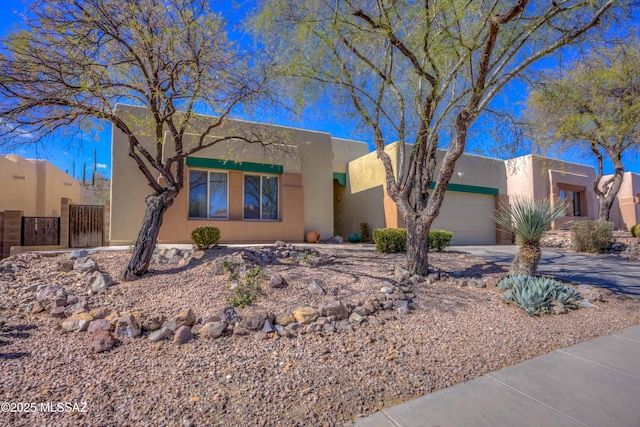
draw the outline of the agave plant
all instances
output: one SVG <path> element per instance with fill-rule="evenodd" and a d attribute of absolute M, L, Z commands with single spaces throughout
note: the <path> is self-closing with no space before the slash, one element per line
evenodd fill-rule
<path fill-rule="evenodd" d="M 561 203 L 552 205 L 549 199 L 535 199 L 522 196 L 515 196 L 510 203 L 502 203 L 496 211 L 496 223 L 506 228 L 515 234 L 517 242 L 520 246 L 519 251 L 510 268 L 510 275 L 520 274 L 535 275 L 541 255 L 540 241 L 550 227 L 553 222 L 565 215 L 565 205 Z"/>
<path fill-rule="evenodd" d="M 508 277 L 502 280 L 498 286 L 502 289 L 508 289 L 503 295 L 503 299 L 520 307 L 527 313 L 533 315 L 543 314 L 552 311 L 552 305 L 554 301 L 561 303 L 566 307 L 575 309 L 579 308 L 579 301 L 583 298 L 575 289 L 562 283 L 550 278 L 525 275 L 520 274 Z"/>

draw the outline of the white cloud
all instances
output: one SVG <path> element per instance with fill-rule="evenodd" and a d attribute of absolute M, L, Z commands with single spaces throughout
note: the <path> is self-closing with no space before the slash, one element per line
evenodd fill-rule
<path fill-rule="evenodd" d="M 102 163 L 97 163 L 97 168 L 100 169 L 107 169 L 107 165 Z"/>

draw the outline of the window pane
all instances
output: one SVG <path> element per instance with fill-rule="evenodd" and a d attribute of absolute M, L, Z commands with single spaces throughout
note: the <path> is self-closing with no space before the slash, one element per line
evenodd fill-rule
<path fill-rule="evenodd" d="M 262 176 L 262 219 L 269 220 L 278 220 L 278 178 L 274 176 Z"/>
<path fill-rule="evenodd" d="M 244 177 L 244 219 L 260 219 L 260 176 L 246 175 Z"/>
<path fill-rule="evenodd" d="M 190 171 L 189 176 L 189 217 L 194 218 L 207 218 L 207 172 L 199 171 Z"/>
<path fill-rule="evenodd" d="M 209 195 L 210 199 L 209 204 L 209 218 L 223 219 L 227 219 L 227 207 L 228 197 L 227 174 L 223 173 L 209 172 Z"/>

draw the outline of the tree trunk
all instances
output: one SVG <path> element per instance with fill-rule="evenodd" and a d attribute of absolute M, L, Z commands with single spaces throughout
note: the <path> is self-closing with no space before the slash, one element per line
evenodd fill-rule
<path fill-rule="evenodd" d="M 170 188 L 161 193 L 149 195 L 145 200 L 146 204 L 146 209 L 137 240 L 134 246 L 132 254 L 128 264 L 121 274 L 120 279 L 124 281 L 132 281 L 138 279 L 148 272 L 149 265 L 155 248 L 158 236 L 166 210 L 172 205 L 174 200 L 178 193 L 176 189 Z"/>
<path fill-rule="evenodd" d="M 428 257 L 428 237 L 430 226 L 425 219 L 421 218 L 415 219 L 411 218 L 407 223 L 407 247 L 406 251 L 408 264 L 407 269 L 411 275 L 418 275 L 425 276 L 429 274 Z"/>
<path fill-rule="evenodd" d="M 541 257 L 541 250 L 538 244 L 521 244 L 519 250 L 519 251 L 510 268 L 509 275 L 519 274 L 534 275 L 537 271 L 537 267 Z"/>

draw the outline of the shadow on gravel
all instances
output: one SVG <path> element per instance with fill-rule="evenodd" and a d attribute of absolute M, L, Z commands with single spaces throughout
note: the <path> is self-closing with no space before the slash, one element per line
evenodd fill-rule
<path fill-rule="evenodd" d="M 4 322 L 0 322 L 0 338 L 21 339 L 29 338 L 30 334 L 26 331 L 37 328 L 35 325 L 8 325 Z M 31 356 L 31 353 L 25 352 L 10 352 L 8 353 L 0 353 L 0 359 L 14 359 Z M 0 339 L 0 346 L 10 345 L 13 342 L 10 340 Z"/>

